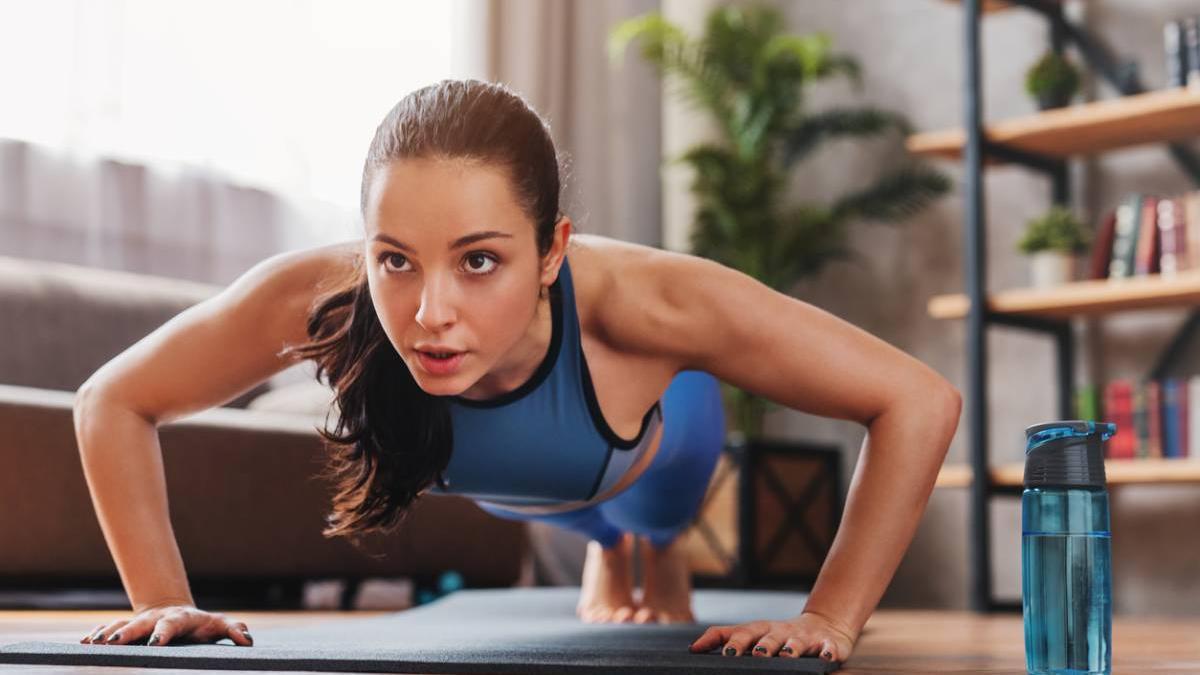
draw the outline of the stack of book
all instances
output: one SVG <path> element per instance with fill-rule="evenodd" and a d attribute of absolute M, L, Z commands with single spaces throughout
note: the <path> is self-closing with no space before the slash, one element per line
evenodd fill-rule
<path fill-rule="evenodd" d="M 1117 433 L 1105 445 L 1107 459 L 1184 458 L 1192 456 L 1192 448 L 1200 449 L 1200 375 L 1187 378 L 1169 378 L 1159 381 L 1137 382 L 1125 379 L 1110 381 L 1103 389 L 1103 410 L 1099 409 L 1096 387 L 1083 387 L 1079 393 L 1079 419 L 1110 422 L 1117 424 Z"/>
<path fill-rule="evenodd" d="M 1138 275 L 1155 274 L 1171 276 L 1179 272 L 1200 268 L 1200 190 L 1176 196 L 1160 196 L 1134 193 L 1126 196 L 1114 210 L 1106 215 L 1096 233 L 1089 264 L 1089 278 L 1118 280 Z"/>

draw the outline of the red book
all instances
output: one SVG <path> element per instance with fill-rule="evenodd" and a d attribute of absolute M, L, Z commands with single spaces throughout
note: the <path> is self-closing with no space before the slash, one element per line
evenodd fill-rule
<path fill-rule="evenodd" d="M 1116 210 L 1114 209 L 1104 217 L 1097 231 L 1090 254 L 1088 279 L 1102 279 L 1107 278 L 1109 264 L 1111 259 L 1116 223 Z"/>
<path fill-rule="evenodd" d="M 1130 458 L 1135 455 L 1137 440 L 1136 430 L 1134 426 L 1132 404 L 1133 390 L 1132 383 L 1128 380 L 1112 380 L 1105 386 L 1105 418 L 1117 425 L 1117 431 L 1107 444 L 1107 458 Z"/>
<path fill-rule="evenodd" d="M 1134 270 L 1136 275 L 1152 274 L 1158 272 L 1159 252 L 1159 229 L 1157 225 L 1157 208 L 1158 198 L 1147 195 L 1142 199 L 1142 208 L 1140 224 L 1138 231 L 1138 240 L 1135 247 Z"/>

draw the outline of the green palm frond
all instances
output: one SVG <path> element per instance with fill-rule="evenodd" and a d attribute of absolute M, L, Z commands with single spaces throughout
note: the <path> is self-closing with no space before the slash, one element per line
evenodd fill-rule
<path fill-rule="evenodd" d="M 893 127 L 906 136 L 912 130 L 905 116 L 893 112 L 870 107 L 858 108 L 842 108 L 823 111 L 804 118 L 788 133 L 783 145 L 782 163 L 788 167 L 806 156 L 822 142 L 840 137 L 857 137 L 874 135 Z"/>
<path fill-rule="evenodd" d="M 888 221 L 909 217 L 949 190 L 949 180 L 931 168 L 915 165 L 885 176 L 866 189 L 842 197 L 831 205 L 783 203 L 791 167 L 828 140 L 879 134 L 891 128 L 908 134 L 909 124 L 901 115 L 872 107 L 841 108 L 809 114 L 804 109 L 806 86 L 840 74 L 861 88 L 861 68 L 852 56 L 835 52 L 827 34 L 794 35 L 786 32 L 785 16 L 774 6 L 761 3 L 721 6 L 709 13 L 700 36 L 693 37 L 655 12 L 624 21 L 612 31 L 607 49 L 615 63 L 635 41 L 641 55 L 666 81 L 673 95 L 710 115 L 722 133 L 720 140 L 696 145 L 670 162 L 687 164 L 692 170 L 691 190 L 698 202 L 690 242 L 692 252 L 743 272 L 778 291 L 786 292 L 801 278 L 819 273 L 830 261 L 854 259 L 847 226 L 856 219 Z M 732 400 L 737 427 L 751 436 L 759 431 L 763 412 L 771 408 L 769 400 L 734 388 Z"/>
<path fill-rule="evenodd" d="M 864 219 L 884 222 L 902 220 L 911 216 L 927 207 L 937 198 L 949 191 L 950 181 L 944 175 L 921 164 L 912 164 L 882 178 L 869 188 L 846 196 L 838 200 L 833 208 L 834 217 L 840 221 L 856 219 Z"/>

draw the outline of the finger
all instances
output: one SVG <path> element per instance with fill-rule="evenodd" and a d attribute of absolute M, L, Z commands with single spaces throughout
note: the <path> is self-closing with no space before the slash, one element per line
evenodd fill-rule
<path fill-rule="evenodd" d="M 122 645 L 134 643 L 144 639 L 146 636 L 152 623 L 149 617 L 142 617 L 127 621 L 118 630 L 110 632 L 106 644 L 118 644 Z"/>
<path fill-rule="evenodd" d="M 772 657 L 776 655 L 786 639 L 786 636 L 781 636 L 770 633 L 759 638 L 753 647 L 752 652 L 754 656 Z"/>
<path fill-rule="evenodd" d="M 764 623 L 758 622 L 736 626 L 722 650 L 722 655 L 737 656 L 751 653 L 752 647 L 758 639 L 769 632 L 769 626 Z"/>
<path fill-rule="evenodd" d="M 167 644 L 178 637 L 183 627 L 183 616 L 175 613 L 171 613 L 162 617 L 156 622 L 147 646 L 162 646 Z"/>
<path fill-rule="evenodd" d="M 227 632 L 227 636 L 238 646 L 244 646 L 248 647 L 253 646 L 253 640 L 245 624 L 240 622 L 235 622 L 228 625 Z"/>
<path fill-rule="evenodd" d="M 722 646 L 728 639 L 732 629 L 728 626 L 714 626 L 709 628 L 698 638 L 691 645 L 691 651 L 702 652 L 708 651 Z"/>
<path fill-rule="evenodd" d="M 121 632 L 130 620 L 120 620 L 109 625 L 104 632 L 104 636 L 99 639 L 105 644 L 118 644 L 122 637 Z"/>

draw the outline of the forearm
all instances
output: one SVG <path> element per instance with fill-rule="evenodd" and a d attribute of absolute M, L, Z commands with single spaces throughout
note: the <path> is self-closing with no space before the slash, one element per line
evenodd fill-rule
<path fill-rule="evenodd" d="M 819 614 L 843 628 L 856 639 L 891 580 L 915 533 L 958 423 L 959 401 L 956 395 L 932 397 L 918 394 L 889 408 L 870 423 L 851 482 L 839 530 L 812 590 L 804 611 Z"/>
<path fill-rule="evenodd" d="M 75 405 L 75 427 L 82 465 L 98 520 L 134 610 L 167 603 L 193 604 L 182 560 L 170 522 L 161 450 L 155 425 L 128 409 L 99 395 L 91 395 Z"/>

